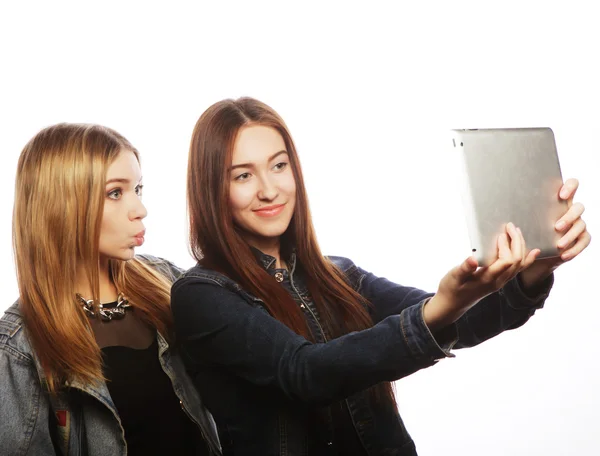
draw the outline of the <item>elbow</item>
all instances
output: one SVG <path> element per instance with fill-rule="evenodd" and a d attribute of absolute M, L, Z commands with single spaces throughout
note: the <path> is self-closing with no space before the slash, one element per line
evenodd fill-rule
<path fill-rule="evenodd" d="M 277 385 L 290 400 L 313 406 L 327 406 L 347 396 L 344 391 L 343 385 L 335 379 L 339 377 L 332 368 L 334 363 L 323 360 L 314 352 L 315 345 L 307 344 L 297 348 L 290 356 L 282 356 L 279 363 L 276 381 Z"/>

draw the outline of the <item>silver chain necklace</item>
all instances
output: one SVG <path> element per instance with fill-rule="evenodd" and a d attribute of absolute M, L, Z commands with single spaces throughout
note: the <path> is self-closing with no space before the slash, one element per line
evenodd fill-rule
<path fill-rule="evenodd" d="M 94 310 L 94 300 L 86 300 L 81 294 L 76 294 L 77 299 L 79 300 L 86 314 L 92 318 L 96 318 L 98 314 L 103 321 L 110 321 L 114 319 L 122 319 L 125 315 L 125 310 L 132 307 L 127 298 L 121 293 L 119 293 L 116 305 L 108 307 L 104 304 L 100 303 L 97 304 L 98 310 L 96 313 Z"/>

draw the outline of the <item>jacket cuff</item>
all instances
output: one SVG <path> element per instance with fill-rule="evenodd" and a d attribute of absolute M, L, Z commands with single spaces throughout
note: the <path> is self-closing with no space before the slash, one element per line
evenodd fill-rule
<path fill-rule="evenodd" d="M 455 324 L 453 324 L 439 332 L 442 347 L 438 342 L 431 332 L 424 320 L 423 308 L 430 298 L 427 298 L 418 304 L 404 309 L 400 315 L 400 320 L 403 337 L 412 355 L 417 359 L 426 359 L 430 361 L 436 361 L 443 358 L 456 356 L 448 351 L 455 345 L 458 340 L 458 334 Z"/>
<path fill-rule="evenodd" d="M 516 310 L 524 310 L 542 308 L 549 294 L 554 282 L 554 274 L 552 273 L 532 290 L 525 292 L 518 275 L 505 284 L 503 288 L 499 290 L 500 295 L 504 294 L 508 299 L 509 306 Z"/>

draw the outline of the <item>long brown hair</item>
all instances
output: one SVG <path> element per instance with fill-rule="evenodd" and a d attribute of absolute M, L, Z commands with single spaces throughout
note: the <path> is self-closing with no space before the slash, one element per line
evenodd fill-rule
<path fill-rule="evenodd" d="M 13 243 L 20 296 L 19 303 L 30 343 L 42 367 L 49 391 L 54 392 L 64 384 L 79 381 L 86 383 L 103 379 L 100 351 L 82 307 L 75 303 L 75 282 L 78 269 L 82 267 L 91 285 L 94 302 L 99 298 L 99 237 L 105 198 L 105 185 L 107 169 L 122 150 L 130 150 L 139 158 L 137 150 L 120 134 L 102 126 L 78 124 L 58 124 L 40 131 L 23 149 L 17 167 L 13 221 Z M 109 270 L 117 289 L 126 294 L 144 321 L 167 337 L 172 325 L 170 309 L 170 285 L 165 278 L 137 259 L 127 261 L 109 260 Z"/>
<path fill-rule="evenodd" d="M 192 254 L 199 262 L 228 276 L 262 300 L 272 316 L 309 340 L 314 340 L 302 312 L 293 299 L 258 263 L 250 247 L 235 227 L 229 202 L 229 173 L 235 141 L 242 127 L 259 124 L 274 129 L 283 137 L 296 184 L 296 203 L 292 220 L 281 240 L 282 255 L 295 248 L 297 263 L 305 273 L 308 287 L 321 318 L 325 335 L 329 339 L 374 326 L 368 310 L 369 303 L 347 283 L 342 272 L 323 256 L 316 239 L 300 164 L 292 137 L 282 118 L 269 106 L 252 98 L 245 97 L 236 100 L 228 99 L 215 103 L 202 114 L 194 127 L 189 154 L 187 195 L 190 220 L 190 243 Z M 387 382 L 374 387 L 375 396 L 393 399 L 391 384 Z"/>

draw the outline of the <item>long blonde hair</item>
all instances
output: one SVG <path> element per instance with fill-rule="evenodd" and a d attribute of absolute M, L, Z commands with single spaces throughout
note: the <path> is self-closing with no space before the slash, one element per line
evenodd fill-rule
<path fill-rule="evenodd" d="M 132 150 L 139 162 L 139 153 L 124 137 L 109 128 L 93 125 L 63 123 L 42 129 L 24 148 L 19 159 L 16 178 L 13 224 L 13 241 L 20 298 L 20 308 L 31 345 L 42 367 L 49 391 L 54 393 L 64 384 L 68 384 L 76 380 L 87 383 L 103 379 L 101 353 L 91 330 L 87 317 L 75 299 L 75 284 L 78 268 L 83 269 L 91 285 L 94 302 L 99 298 L 99 239 L 105 196 L 106 170 L 122 150 Z M 142 320 L 168 338 L 172 325 L 170 306 L 170 285 L 167 279 L 137 259 L 127 261 L 109 260 L 109 270 L 117 288 L 128 296 Z"/>

